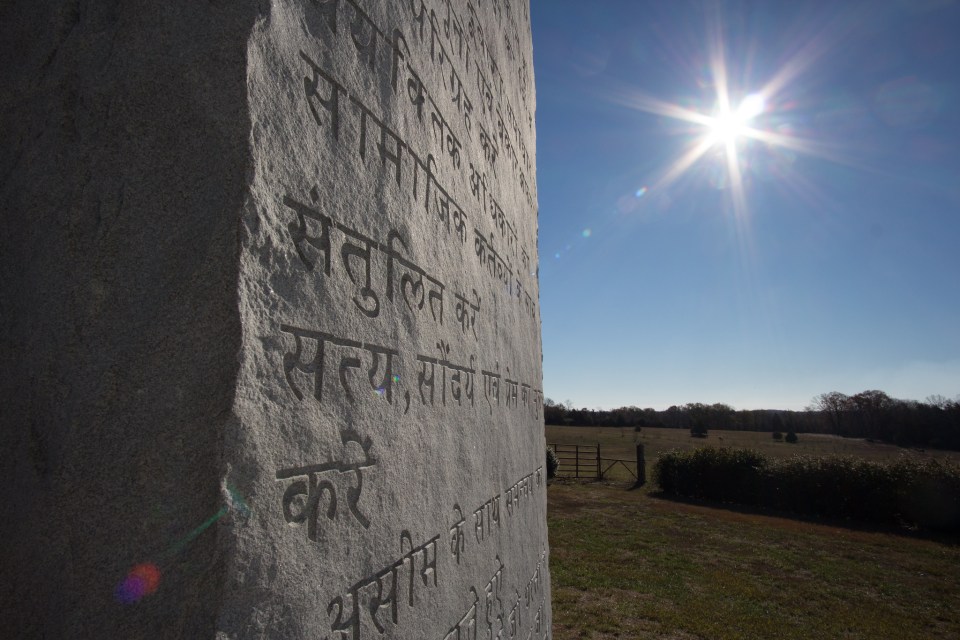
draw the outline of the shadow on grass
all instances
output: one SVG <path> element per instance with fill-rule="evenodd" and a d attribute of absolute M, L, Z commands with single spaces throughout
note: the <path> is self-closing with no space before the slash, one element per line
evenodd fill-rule
<path fill-rule="evenodd" d="M 743 515 L 779 518 L 798 522 L 867 533 L 881 533 L 931 541 L 952 546 L 960 546 L 960 533 L 954 533 L 901 525 L 894 525 L 812 515 L 739 504 L 694 499 L 666 494 L 650 485 L 647 494 L 652 499 L 704 508 L 722 510 Z M 632 490 L 636 487 L 626 487 L 627 490 Z"/>
<path fill-rule="evenodd" d="M 603 479 L 599 480 L 591 478 L 580 478 L 561 476 L 550 478 L 547 482 L 548 486 L 556 484 L 559 485 L 595 485 L 609 487 L 620 488 L 631 491 L 648 487 L 650 483 L 640 484 L 633 480 L 611 479 Z"/>

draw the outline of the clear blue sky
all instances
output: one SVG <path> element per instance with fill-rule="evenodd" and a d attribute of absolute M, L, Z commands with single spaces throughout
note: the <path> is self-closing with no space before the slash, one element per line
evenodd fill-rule
<path fill-rule="evenodd" d="M 535 68 L 540 269 L 545 396 L 581 407 L 663 407 L 690 402 L 725 402 L 737 408 L 801 409 L 821 392 L 880 389 L 897 398 L 922 400 L 931 394 L 960 395 L 960 2 L 945 0 L 822 2 L 758 0 L 752 2 L 531 0 Z M 729 94 L 729 111 L 718 108 L 718 91 Z M 760 93 L 764 102 L 752 98 L 746 111 L 739 110 L 744 97 Z M 684 168 L 684 156 L 704 152 Z"/>

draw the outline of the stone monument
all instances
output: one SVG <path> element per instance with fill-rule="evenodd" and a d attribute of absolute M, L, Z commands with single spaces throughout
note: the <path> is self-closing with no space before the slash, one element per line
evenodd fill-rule
<path fill-rule="evenodd" d="M 549 638 L 551 622 L 542 410 L 533 73 L 527 0 L 287 0 L 184 2 L 11 0 L 0 11 L 3 59 L 0 272 L 3 509 L 0 596 L 3 629 L 22 638 L 410 639 Z"/>

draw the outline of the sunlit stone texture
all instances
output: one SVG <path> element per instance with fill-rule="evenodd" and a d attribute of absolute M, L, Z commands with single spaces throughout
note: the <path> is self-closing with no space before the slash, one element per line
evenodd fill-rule
<path fill-rule="evenodd" d="M 259 2 L 89 3 L 14 0 L 0 12 L 3 64 L 0 271 L 3 511 L 0 624 L 24 638 L 330 638 L 548 638 L 551 622 L 545 502 L 532 53 L 528 2 L 315 0 Z"/>

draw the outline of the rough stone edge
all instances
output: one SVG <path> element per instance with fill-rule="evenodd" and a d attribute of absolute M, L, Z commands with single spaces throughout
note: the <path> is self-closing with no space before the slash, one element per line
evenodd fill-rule
<path fill-rule="evenodd" d="M 29 0 L 7 3 L 0 11 L 3 97 L 0 101 L 0 126 L 4 139 L 0 168 L 0 204 L 8 231 L 0 236 L 0 356 L 4 363 L 0 379 L 0 471 L 2 475 L 0 623 L 23 637 L 213 637 L 225 572 L 215 531 L 192 533 L 223 506 L 223 438 L 232 423 L 241 329 L 237 306 L 238 232 L 249 189 L 250 156 L 246 66 L 247 39 L 262 11 L 263 3 L 89 3 Z M 156 560 L 163 570 L 159 591 L 132 607 L 117 604 L 113 590 L 133 563 Z M 186 150 L 170 158 L 167 145 Z M 188 272 L 170 273 L 171 264 Z"/>

